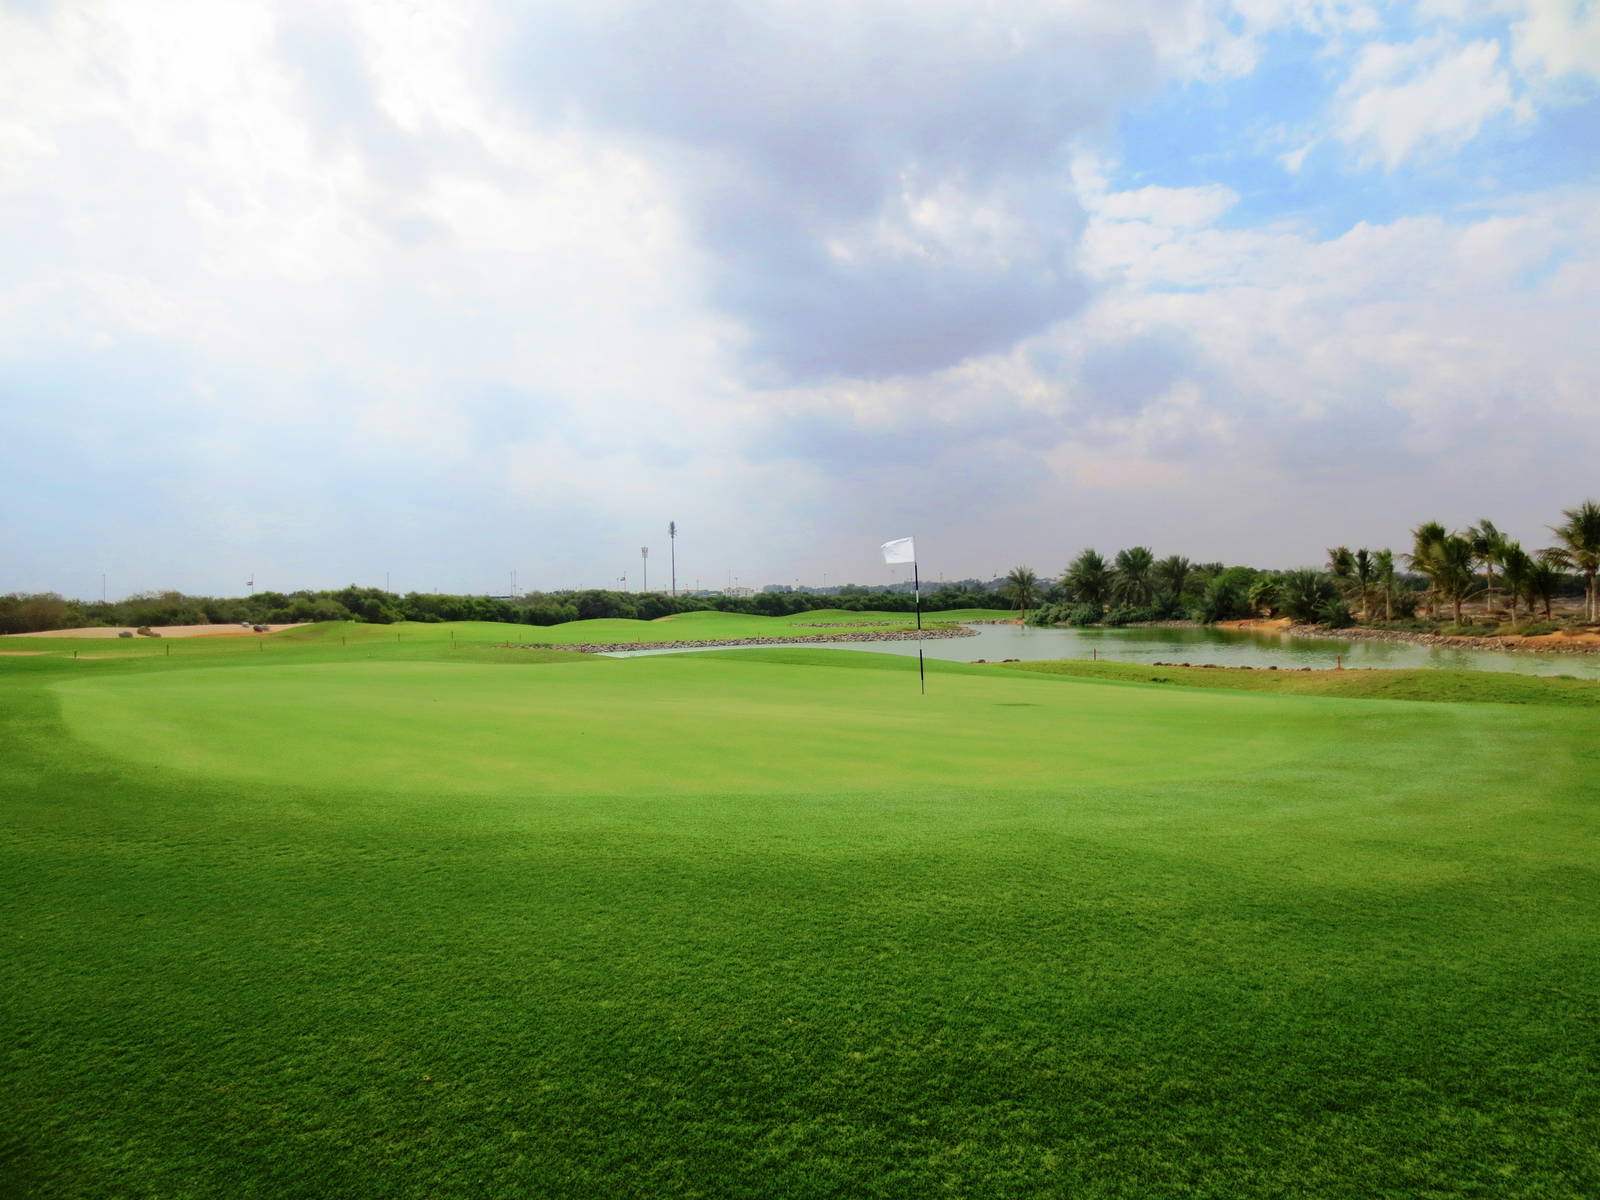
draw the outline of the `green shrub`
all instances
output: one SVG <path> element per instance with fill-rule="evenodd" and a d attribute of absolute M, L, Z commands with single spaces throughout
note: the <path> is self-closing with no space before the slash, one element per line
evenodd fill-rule
<path fill-rule="evenodd" d="M 1165 619 L 1162 610 L 1155 606 L 1136 606 L 1120 605 L 1110 610 L 1103 619 L 1103 623 L 1108 626 L 1117 627 L 1139 623 L 1145 623 Z"/>
<path fill-rule="evenodd" d="M 1332 579 L 1324 573 L 1307 568 L 1286 573 L 1280 580 L 1280 608 L 1283 613 L 1300 622 L 1322 621 L 1322 609 L 1331 602 L 1340 599 Z"/>
<path fill-rule="evenodd" d="M 1347 602 L 1341 597 L 1335 597 L 1324 601 L 1316 607 L 1316 617 L 1317 623 L 1333 628 L 1347 628 L 1355 623 Z"/>
<path fill-rule="evenodd" d="M 1103 615 L 1103 611 L 1101 605 L 1090 603 L 1079 603 L 1071 607 L 1066 619 L 1068 625 L 1079 627 L 1090 626 L 1100 623 Z"/>
<path fill-rule="evenodd" d="M 1059 624 L 1067 619 L 1067 611 L 1064 606 L 1057 604 L 1044 604 L 1031 611 L 1026 618 L 1026 624 L 1038 627 L 1049 627 Z"/>
<path fill-rule="evenodd" d="M 1211 579 L 1189 612 L 1193 620 L 1205 624 L 1225 620 L 1242 618 L 1252 614 L 1247 594 L 1232 580 L 1225 575 L 1220 575 Z"/>

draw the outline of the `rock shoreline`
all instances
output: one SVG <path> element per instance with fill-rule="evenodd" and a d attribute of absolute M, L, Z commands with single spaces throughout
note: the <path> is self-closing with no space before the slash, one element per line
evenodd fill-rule
<path fill-rule="evenodd" d="M 1567 645 L 1545 642 L 1529 646 L 1524 638 L 1518 637 L 1449 635 L 1407 630 L 1374 629 L 1356 626 L 1337 630 L 1321 625 L 1289 625 L 1283 632 L 1290 636 L 1305 638 L 1403 642 L 1445 648 L 1478 649 L 1537 654 L 1579 655 L 1600 653 L 1600 643 L 1575 643 Z"/>
<path fill-rule="evenodd" d="M 648 650 L 695 649 L 772 646 L 811 642 L 824 643 L 864 643 L 915 640 L 931 640 L 977 636 L 977 631 L 958 626 L 934 629 L 814 635 L 794 637 L 715 639 L 700 641 L 669 641 L 571 644 L 563 645 L 544 643 L 514 644 L 516 649 L 563 650 L 592 654 L 601 654 Z"/>

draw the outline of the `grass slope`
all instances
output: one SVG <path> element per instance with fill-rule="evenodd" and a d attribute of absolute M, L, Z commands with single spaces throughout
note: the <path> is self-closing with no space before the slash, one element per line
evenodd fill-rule
<path fill-rule="evenodd" d="M 8 1088 L 0 1193 L 55 1197 L 565 1196 L 1588 1197 L 1600 1190 L 1595 745 L 1592 714 L 1566 703 L 1510 704 L 1467 676 L 1478 703 L 1247 694 L 932 663 L 926 700 L 906 659 L 811 650 L 767 650 L 617 662 L 415 642 L 340 644 L 327 636 L 255 649 L 116 660 L 0 659 L 0 876 L 9 882 L 0 976 Z"/>

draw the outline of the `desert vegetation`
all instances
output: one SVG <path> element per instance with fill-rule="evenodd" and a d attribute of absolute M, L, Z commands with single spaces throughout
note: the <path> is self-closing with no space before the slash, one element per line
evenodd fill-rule
<path fill-rule="evenodd" d="M 1600 503 L 1591 500 L 1562 512 L 1562 520 L 1550 526 L 1551 545 L 1529 552 L 1486 519 L 1455 532 L 1434 521 L 1414 527 L 1410 551 L 1331 546 L 1322 567 L 1272 571 L 1213 563 L 1193 563 L 1179 555 L 1157 560 L 1149 546 L 1119 550 L 1109 562 L 1093 547 L 1074 558 L 1027 616 L 1033 624 L 1111 625 L 1186 619 L 1204 623 L 1275 616 L 1336 629 L 1358 624 L 1414 630 L 1492 632 L 1504 625 L 1513 632 L 1543 632 L 1556 627 L 1558 600 L 1581 597 L 1581 608 L 1568 614 L 1571 625 L 1597 623 L 1597 575 L 1600 571 Z M 1542 615 L 1542 624 L 1531 625 L 1524 619 Z"/>

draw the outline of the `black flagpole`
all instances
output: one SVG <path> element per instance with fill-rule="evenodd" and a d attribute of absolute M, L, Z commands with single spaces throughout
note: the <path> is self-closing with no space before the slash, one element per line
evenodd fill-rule
<path fill-rule="evenodd" d="M 920 584 L 917 561 L 913 558 L 914 586 L 914 593 L 916 616 L 916 627 L 919 633 L 922 628 L 920 606 Z M 925 695 L 925 671 L 922 647 L 919 640 L 918 652 L 919 662 L 919 681 L 921 694 Z"/>

